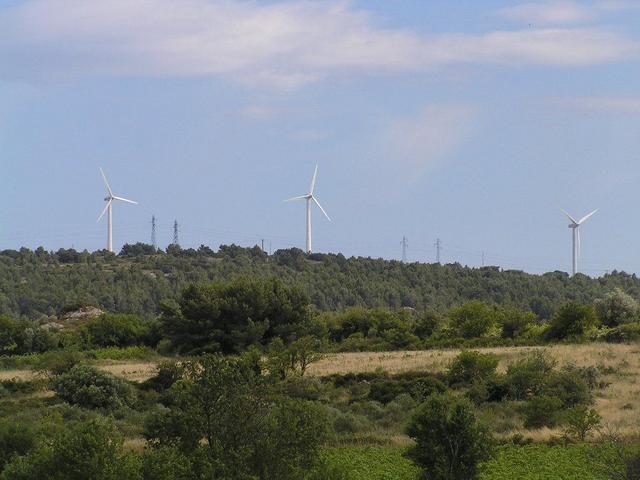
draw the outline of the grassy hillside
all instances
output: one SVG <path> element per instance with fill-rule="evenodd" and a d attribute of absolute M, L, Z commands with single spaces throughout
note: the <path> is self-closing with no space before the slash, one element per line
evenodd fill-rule
<path fill-rule="evenodd" d="M 185 285 L 191 282 L 203 282 L 243 275 L 264 277 L 275 276 L 304 288 L 315 306 L 322 310 L 335 310 L 353 306 L 431 309 L 441 310 L 469 299 L 478 299 L 501 304 L 511 304 L 531 310 L 545 319 L 561 304 L 571 300 L 588 303 L 618 286 L 636 297 L 640 296 L 640 282 L 635 276 L 616 272 L 594 280 L 581 274 L 572 279 L 562 272 L 533 275 L 518 271 L 502 271 L 495 267 L 469 268 L 458 265 L 418 264 L 367 258 L 346 258 L 339 254 L 315 254 L 308 256 L 296 249 L 278 251 L 269 257 L 257 248 L 222 247 L 217 253 L 206 247 L 195 250 L 170 249 L 170 253 L 149 254 L 149 246 L 128 246 L 117 256 L 103 251 L 92 253 L 66 250 L 50 253 L 43 250 L 0 251 L 0 314 L 32 318 L 58 314 L 62 309 L 80 304 L 92 304 L 109 311 L 154 315 L 162 299 L 175 299 Z"/>

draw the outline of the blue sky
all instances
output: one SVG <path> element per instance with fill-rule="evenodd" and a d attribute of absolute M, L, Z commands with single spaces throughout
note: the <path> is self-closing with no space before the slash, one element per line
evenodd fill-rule
<path fill-rule="evenodd" d="M 0 0 L 0 247 L 104 248 L 107 224 L 96 222 L 105 192 L 97 168 L 103 166 L 116 193 L 140 201 L 138 206 L 119 204 L 114 207 L 114 244 L 149 240 L 151 214 L 158 216 L 158 242 L 165 247 L 171 240 L 171 224 L 178 219 L 182 246 L 265 243 L 273 249 L 304 245 L 304 204 L 281 201 L 306 192 L 315 164 L 319 165 L 317 196 L 334 221 L 329 222 L 314 211 L 314 248 L 319 251 L 399 259 L 401 236 L 408 236 L 410 261 L 434 261 L 434 240 L 442 239 L 444 261 L 478 266 L 485 251 L 485 263 L 535 272 L 570 269 L 570 232 L 560 207 L 579 217 L 597 207 L 601 210 L 583 227 L 581 271 L 596 276 L 613 269 L 640 272 L 640 220 L 636 209 L 640 148 L 640 3 L 633 1 L 388 1 L 102 0 Z"/>

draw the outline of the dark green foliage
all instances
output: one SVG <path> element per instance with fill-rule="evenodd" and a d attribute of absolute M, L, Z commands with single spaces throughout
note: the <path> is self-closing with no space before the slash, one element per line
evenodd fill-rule
<path fill-rule="evenodd" d="M 87 343 L 93 347 L 108 347 L 112 346 L 123 347 L 143 344 L 149 332 L 149 324 L 136 315 L 114 314 L 105 314 L 89 320 L 84 326 L 84 331 L 87 338 Z"/>
<path fill-rule="evenodd" d="M 470 384 L 474 382 L 481 382 L 494 375 L 499 361 L 496 355 L 489 353 L 482 353 L 475 351 L 463 351 L 450 363 L 447 374 L 450 385 L 459 385 Z"/>
<path fill-rule="evenodd" d="M 548 377 L 541 391 L 546 395 L 554 397 L 562 402 L 563 407 L 571 407 L 582 404 L 588 404 L 592 402 L 592 396 L 588 384 L 582 377 L 579 372 L 567 370 L 553 371 Z"/>
<path fill-rule="evenodd" d="M 116 432 L 113 425 L 104 420 L 96 419 L 77 424 L 65 429 L 60 429 L 53 437 L 42 440 L 39 445 L 24 456 L 14 456 L 2 473 L 2 480 L 32 480 L 36 479 L 59 480 L 140 480 L 139 463 L 135 455 L 123 452 L 123 438 Z"/>
<path fill-rule="evenodd" d="M 151 245 L 138 242 L 139 243 L 133 244 L 124 244 L 119 255 L 125 257 L 137 257 L 147 255 L 152 255 L 157 253 L 159 251 Z"/>
<path fill-rule="evenodd" d="M 461 306 L 450 309 L 448 315 L 452 329 L 456 332 L 459 337 L 466 338 L 474 338 L 481 337 L 487 334 L 496 322 L 498 316 L 496 310 L 490 307 L 483 302 L 479 301 L 469 301 Z"/>
<path fill-rule="evenodd" d="M 169 339 L 176 350 L 182 353 L 222 352 L 227 353 L 238 352 L 252 345 L 267 343 L 272 337 L 279 336 L 286 338 L 301 331 L 308 320 L 308 299 L 300 289 L 286 286 L 278 279 L 260 280 L 240 278 L 227 282 L 219 282 L 211 284 L 194 284 L 185 289 L 177 306 L 166 305 L 161 320 L 161 330 L 165 337 Z"/>
<path fill-rule="evenodd" d="M 56 376 L 65 373 L 84 360 L 84 354 L 75 348 L 66 348 L 64 349 L 49 351 L 39 355 L 33 366 L 34 369 L 48 375 Z"/>
<path fill-rule="evenodd" d="M 0 470 L 15 456 L 24 455 L 28 452 L 35 446 L 37 433 L 34 425 L 28 422 L 17 422 L 11 419 L 4 419 L 0 421 Z"/>
<path fill-rule="evenodd" d="M 442 393 L 446 391 L 446 385 L 438 379 L 432 376 L 421 373 L 413 374 L 402 374 L 386 378 L 377 379 L 371 382 L 368 398 L 372 400 L 386 404 L 394 400 L 400 395 L 405 394 L 409 395 L 418 401 L 422 401 L 427 397 L 434 393 Z"/>
<path fill-rule="evenodd" d="M 184 456 L 203 455 L 213 478 L 240 479 L 257 477 L 266 480 L 303 478 L 302 472 L 310 470 L 318 460 L 318 452 L 326 433 L 326 423 L 318 406 L 303 401 L 286 399 L 271 392 L 264 379 L 254 371 L 249 363 L 236 359 L 214 355 L 205 355 L 197 361 L 185 362 L 182 379 L 173 384 L 166 394 L 166 407 L 153 413 L 147 423 L 146 434 L 154 446 L 176 447 Z M 199 439 L 207 440 L 204 444 Z"/>
<path fill-rule="evenodd" d="M 505 382 L 508 387 L 509 396 L 513 399 L 518 400 L 523 400 L 533 396 L 541 394 L 547 382 L 555 367 L 556 362 L 548 357 L 543 351 L 535 351 L 530 355 L 508 366 L 505 378 Z"/>
<path fill-rule="evenodd" d="M 544 427 L 555 427 L 560 420 L 563 406 L 563 401 L 557 398 L 544 395 L 531 398 L 523 407 L 524 421 L 525 428 L 534 429 Z"/>
<path fill-rule="evenodd" d="M 58 346 L 58 337 L 34 322 L 25 320 L 19 321 L 6 316 L 0 315 L 0 355 L 17 355 L 43 352 Z"/>
<path fill-rule="evenodd" d="M 549 329 L 546 336 L 550 339 L 560 340 L 570 337 L 577 337 L 581 336 L 590 329 L 596 326 L 598 322 L 595 312 L 592 306 L 575 303 L 570 303 L 561 307 L 554 315 L 551 320 Z"/>
<path fill-rule="evenodd" d="M 414 348 L 419 344 L 419 337 L 413 332 L 418 326 L 413 312 L 403 311 L 393 311 L 386 309 L 369 309 L 357 307 L 348 309 L 343 312 L 323 314 L 319 319 L 328 326 L 329 339 L 335 342 L 342 342 L 341 350 L 358 351 L 377 351 Z M 424 328 L 423 324 L 420 328 Z"/>
<path fill-rule="evenodd" d="M 432 395 L 418 407 L 407 429 L 407 434 L 417 443 L 408 450 L 408 456 L 423 469 L 420 478 L 432 480 L 472 480 L 479 477 L 479 463 L 488 460 L 493 453 L 494 443 L 487 429 L 477 423 L 472 406 L 464 400 L 445 395 Z"/>
<path fill-rule="evenodd" d="M 39 249 L 34 252 L 28 249 L 0 251 L 0 314 L 35 319 L 59 313 L 64 305 L 95 305 L 109 312 L 154 315 L 159 311 L 160 302 L 166 299 L 179 300 L 180 293 L 188 284 L 227 279 L 242 275 L 254 278 L 277 277 L 288 285 L 303 285 L 313 304 L 322 311 L 337 310 L 355 306 L 397 309 L 410 306 L 421 312 L 429 308 L 441 312 L 472 299 L 479 299 L 489 304 L 510 305 L 530 310 L 543 319 L 548 319 L 559 306 L 569 301 L 590 303 L 618 287 L 636 298 L 640 297 L 640 281 L 633 275 L 617 272 L 595 279 L 584 276 L 571 277 L 561 272 L 534 275 L 511 270 L 465 268 L 459 265 L 413 264 L 366 258 L 347 258 L 339 254 L 314 254 L 313 260 L 299 249 L 281 250 L 269 258 L 258 249 L 223 247 L 216 253 L 206 246 L 195 250 L 178 250 L 170 255 L 146 255 L 116 256 L 105 251 L 91 253 L 68 250 L 52 253 Z M 416 334 L 422 338 L 428 333 L 416 330 Z"/>
<path fill-rule="evenodd" d="M 113 409 L 132 404 L 135 399 L 133 388 L 123 380 L 112 375 L 87 365 L 76 365 L 67 372 L 58 377 L 54 382 L 52 387 L 58 397 L 72 405 L 90 409 Z"/>
<path fill-rule="evenodd" d="M 500 322 L 502 325 L 502 338 L 516 338 L 523 334 L 526 329 L 537 320 L 537 316 L 532 312 L 512 307 L 506 307 L 501 309 L 500 314 Z"/>

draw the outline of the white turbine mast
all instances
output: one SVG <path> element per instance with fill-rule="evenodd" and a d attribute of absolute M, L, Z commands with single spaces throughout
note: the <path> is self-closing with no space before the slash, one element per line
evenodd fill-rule
<path fill-rule="evenodd" d="M 103 180 L 107 189 L 107 197 L 103 198 L 107 202 L 102 212 L 98 218 L 97 223 L 101 220 L 104 215 L 108 212 L 108 224 L 107 245 L 107 249 L 109 252 L 113 252 L 113 237 L 112 233 L 113 220 L 112 209 L 113 201 L 116 200 L 133 204 L 138 204 L 135 201 L 114 195 L 103 170 L 99 168 Z"/>
<path fill-rule="evenodd" d="M 314 194 L 314 193 L 318 170 L 318 166 L 316 165 L 308 194 L 290 198 L 284 201 L 306 200 L 306 253 L 312 253 L 312 238 L 311 215 L 311 202 L 313 201 L 329 221 L 332 221 L 317 199 Z"/>
<path fill-rule="evenodd" d="M 572 276 L 575 276 L 578 271 L 578 262 L 580 254 L 580 247 L 581 243 L 580 238 L 580 226 L 588 219 L 598 211 L 598 208 L 585 216 L 578 220 L 574 219 L 570 214 L 563 210 L 562 211 L 569 219 L 571 222 L 567 227 L 572 229 Z"/>

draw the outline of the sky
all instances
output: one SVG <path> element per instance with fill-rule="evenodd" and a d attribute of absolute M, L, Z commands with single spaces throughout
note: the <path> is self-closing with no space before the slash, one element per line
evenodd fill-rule
<path fill-rule="evenodd" d="M 104 168 L 115 194 L 137 200 L 139 205 L 114 204 L 114 248 L 138 241 L 150 243 L 152 214 L 158 218 L 157 237 L 160 248 L 170 244 L 176 219 L 182 247 L 265 244 L 267 250 L 305 246 L 305 202 L 282 202 L 289 197 L 306 193 L 316 164 L 319 169 L 316 194 L 332 221 L 313 211 L 314 251 L 400 259 L 402 236 L 408 237 L 408 261 L 434 262 L 436 238 L 442 241 L 441 261 L 473 266 L 494 265 L 536 273 L 571 269 L 571 234 L 560 208 L 579 218 L 597 207 L 599 211 L 583 225 L 580 271 L 596 277 L 614 269 L 640 273 L 638 186 L 640 175 L 640 2 L 619 0 L 566 1 L 432 0 L 100 0 L 0 0 L 0 249 L 27 247 L 98 249 L 106 247 L 106 221 L 97 222 L 106 193 L 98 168 Z"/>

